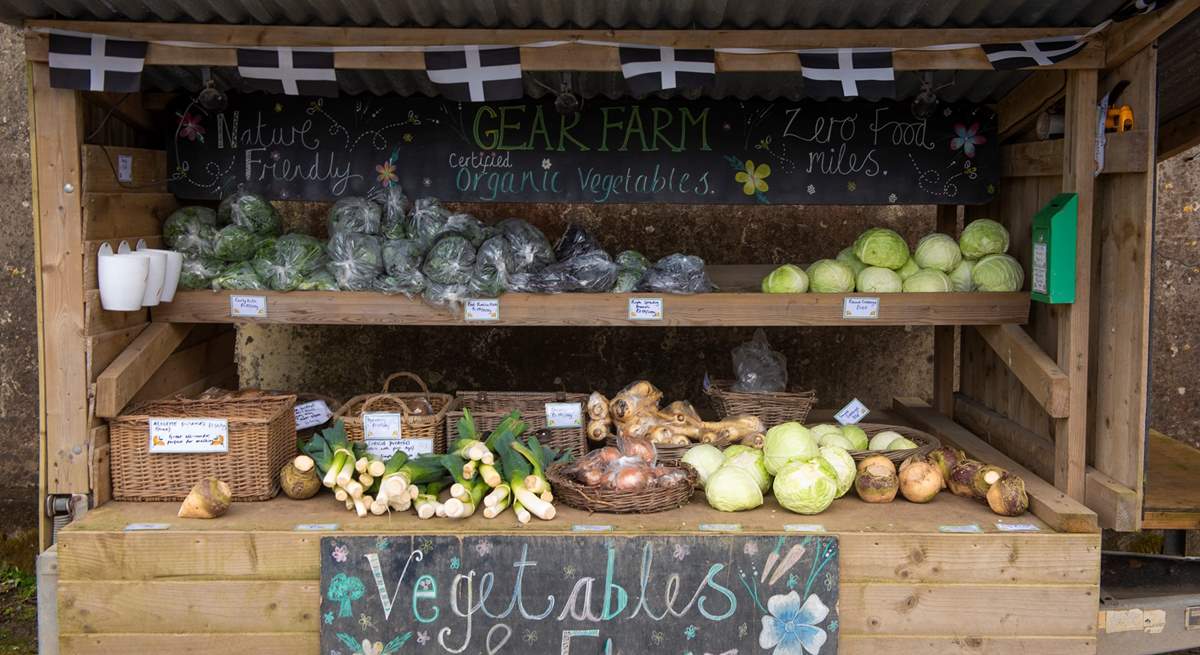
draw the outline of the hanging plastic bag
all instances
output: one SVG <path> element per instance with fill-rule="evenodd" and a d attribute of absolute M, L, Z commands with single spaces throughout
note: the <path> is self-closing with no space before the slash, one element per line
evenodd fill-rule
<path fill-rule="evenodd" d="M 757 329 L 752 339 L 735 347 L 732 352 L 733 365 L 736 379 L 732 389 L 738 392 L 781 392 L 787 389 L 787 358 L 780 352 L 772 350 L 763 329 Z"/>
<path fill-rule="evenodd" d="M 698 257 L 675 253 L 661 259 L 648 269 L 638 286 L 638 291 L 685 294 L 710 292 L 713 288 L 705 269 L 704 261 Z"/>
<path fill-rule="evenodd" d="M 346 290 L 366 290 L 372 288 L 374 280 L 383 271 L 381 249 L 378 238 L 370 235 L 348 232 L 337 232 L 332 235 L 326 246 L 326 252 L 329 259 L 328 268 L 337 281 L 339 288 Z"/>
<path fill-rule="evenodd" d="M 382 207 L 378 204 L 361 197 L 350 196 L 342 198 L 335 202 L 329 211 L 327 225 L 328 232 L 331 237 L 335 234 L 345 232 L 372 235 L 379 235 L 381 223 Z"/>

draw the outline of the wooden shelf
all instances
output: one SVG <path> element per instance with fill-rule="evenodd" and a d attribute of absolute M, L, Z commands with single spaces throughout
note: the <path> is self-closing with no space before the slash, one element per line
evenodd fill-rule
<path fill-rule="evenodd" d="M 1200 488 L 1197 488 L 1195 476 L 1200 469 L 1200 450 L 1150 429 L 1148 433 L 1147 471 L 1145 481 L 1144 515 L 1142 529 L 1170 529 L 1193 530 L 1200 529 Z"/>
<path fill-rule="evenodd" d="M 652 294 L 573 293 L 552 295 L 512 293 L 500 297 L 500 321 L 469 323 L 491 326 L 782 326 L 977 325 L 1027 322 L 1030 301 L 1027 293 L 794 294 L 764 294 L 757 291 L 760 279 L 771 270 L 771 266 L 712 266 L 709 271 L 721 292 L 692 295 Z M 154 321 L 185 323 L 235 323 L 250 322 L 308 324 L 465 325 L 462 310 L 456 312 L 399 296 L 370 292 L 238 292 L 180 291 L 172 302 L 155 307 L 151 315 Z M 231 318 L 229 296 L 235 294 L 267 297 L 267 317 L 259 319 Z M 629 321 L 628 302 L 631 297 L 662 297 L 665 318 L 660 321 Z M 878 319 L 843 319 L 843 300 L 846 295 L 880 298 Z"/>

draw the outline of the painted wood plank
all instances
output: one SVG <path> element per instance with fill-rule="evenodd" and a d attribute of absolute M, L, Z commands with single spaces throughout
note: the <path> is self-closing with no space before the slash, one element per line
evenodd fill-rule
<path fill-rule="evenodd" d="M 1044 176 L 1062 176 L 1063 139 L 1025 142 L 1002 146 L 1001 178 Z M 1148 171 L 1147 161 L 1151 152 L 1150 129 L 1139 129 L 1122 133 L 1112 133 L 1107 135 L 1105 151 L 1105 164 L 1102 174 L 1139 173 Z"/>
<path fill-rule="evenodd" d="M 234 360 L 235 332 L 226 332 L 208 341 L 200 343 L 170 355 L 146 381 L 128 402 L 132 403 L 184 394 L 199 382 L 207 382 L 208 377 L 229 368 Z"/>
<path fill-rule="evenodd" d="M 1097 518 L 1094 512 L 1060 491 L 950 419 L 943 417 L 919 399 L 897 398 L 893 409 L 918 427 L 929 431 L 943 441 L 964 450 L 971 457 L 1005 469 L 1023 478 L 1030 501 L 1030 511 L 1055 529 L 1066 532 L 1097 532 Z"/>
<path fill-rule="evenodd" d="M 958 335 L 954 326 L 935 326 L 934 331 L 933 376 L 933 405 L 940 412 L 951 417 L 954 411 L 953 396 L 957 381 L 956 362 Z M 936 216 L 936 228 L 938 232 L 954 236 L 959 233 L 958 205 L 938 205 Z"/>
<path fill-rule="evenodd" d="M 1009 369 L 1038 401 L 1050 416 L 1060 418 L 1067 416 L 1070 394 L 1070 380 L 1054 360 L 1047 355 L 1019 325 L 1001 326 L 979 326 L 975 328 Z"/>
<path fill-rule="evenodd" d="M 1200 143 L 1200 107 L 1194 107 L 1188 111 L 1158 126 L 1158 138 L 1157 161 L 1161 162 L 1190 149 Z"/>
<path fill-rule="evenodd" d="M 1181 0 L 1172 3 L 1160 10 L 1136 17 L 1112 27 L 1110 33 L 1106 35 L 1106 58 L 1103 68 L 1108 69 L 1116 68 L 1147 48 L 1164 33 L 1180 21 L 1200 9 L 1200 0 Z"/>
<path fill-rule="evenodd" d="M 121 241 L 127 241 L 131 248 L 135 248 L 138 240 L 144 240 L 148 248 L 163 248 L 163 240 L 160 234 L 155 233 L 141 236 L 132 236 L 119 239 L 102 239 L 85 241 L 83 252 L 84 259 L 83 270 L 84 277 L 83 284 L 86 290 L 98 289 L 98 251 L 102 244 L 107 243 L 115 252 L 119 247 Z"/>
<path fill-rule="evenodd" d="M 86 192 L 84 196 L 84 240 L 120 239 L 139 236 L 160 234 L 163 221 L 180 205 L 173 195 L 165 193 Z"/>
<path fill-rule="evenodd" d="M 1031 431 L 1012 420 L 988 408 L 978 401 L 960 393 L 955 400 L 955 420 L 986 442 L 1028 468 L 1044 480 L 1049 480 L 1053 478 L 1055 446 L 1049 438 Z"/>
<path fill-rule="evenodd" d="M 998 127 L 999 138 L 1003 143 L 1019 132 L 1031 129 L 1039 116 L 1061 99 L 1065 88 L 1065 72 L 1060 70 L 1046 70 L 1041 69 L 1030 71 L 1029 75 L 1010 92 L 997 103 Z M 1006 164 L 1002 158 L 1002 166 Z"/>
<path fill-rule="evenodd" d="M 191 326 L 187 324 L 152 323 L 139 334 L 136 338 L 100 375 L 96 382 L 95 411 L 96 416 L 108 418 L 117 416 L 123 408 L 166 361 L 189 333 Z"/>
<path fill-rule="evenodd" d="M 93 145 L 84 145 L 82 149 L 83 167 L 83 190 L 88 193 L 108 192 L 131 193 L 167 193 L 167 155 L 165 150 Z M 129 161 L 128 179 L 119 180 L 117 174 L 120 170 L 123 161 Z"/>
<path fill-rule="evenodd" d="M 1155 430 L 1149 430 L 1143 525 L 1144 529 L 1200 529 L 1200 487 L 1196 483 L 1196 471 L 1200 469 L 1200 450 L 1165 435 Z"/>
<path fill-rule="evenodd" d="M 838 646 L 838 655 L 878 655 L 882 652 L 891 655 L 1093 655 L 1096 651 L 1096 640 L 1091 637 L 1018 637 L 984 636 L 956 633 L 955 636 L 938 635 L 924 636 L 910 636 L 890 635 L 883 637 L 855 634 L 840 634 Z"/>
<path fill-rule="evenodd" d="M 88 336 L 85 340 L 86 365 L 89 383 L 94 383 L 101 373 L 138 335 L 149 323 L 144 323 L 115 331 Z"/>
<path fill-rule="evenodd" d="M 101 304 L 98 288 L 84 291 L 84 326 L 81 333 L 89 336 L 121 330 L 147 323 L 149 319 L 149 312 L 145 309 L 125 312 L 104 310 Z"/>

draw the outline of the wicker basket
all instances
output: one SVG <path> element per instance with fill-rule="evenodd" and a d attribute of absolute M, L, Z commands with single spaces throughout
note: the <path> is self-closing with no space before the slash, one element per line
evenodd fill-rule
<path fill-rule="evenodd" d="M 359 395 L 350 399 L 335 413 L 334 418 L 342 418 L 348 439 L 352 441 L 364 441 L 362 414 L 368 412 L 393 412 L 402 414 L 402 438 L 407 439 L 428 439 L 433 441 L 433 453 L 442 454 L 446 452 L 445 425 L 447 412 L 453 409 L 454 399 L 448 394 L 429 392 L 427 385 L 419 376 L 408 372 L 398 372 L 387 377 L 380 393 Z M 415 381 L 422 392 L 390 392 L 390 385 L 393 380 L 402 377 Z M 433 413 L 425 413 L 425 404 Z"/>
<path fill-rule="evenodd" d="M 714 380 L 706 386 L 705 391 L 720 419 L 730 416 L 741 415 L 750 415 L 760 417 L 768 427 L 791 421 L 804 423 L 816 400 L 815 391 L 762 392 L 756 393 L 733 391 L 733 382 L 726 380 Z"/>
<path fill-rule="evenodd" d="M 331 416 L 325 423 L 301 430 L 297 429 L 297 444 L 301 445 L 308 441 L 314 434 L 329 426 L 333 420 L 332 412 L 341 406 L 341 401 L 335 398 L 321 394 L 304 392 L 295 392 L 295 406 L 319 400 L 324 401 L 331 412 Z M 253 389 L 231 390 L 218 387 L 211 387 L 197 396 L 197 399 L 208 400 L 219 398 L 234 399 L 245 399 L 269 396 L 285 395 L 284 392 Z"/>
<path fill-rule="evenodd" d="M 542 442 L 560 453 L 569 452 L 578 458 L 587 452 L 587 442 L 585 428 L 587 420 L 586 409 L 587 394 L 564 392 L 516 392 L 460 391 L 455 394 L 456 406 L 447 414 L 446 425 L 447 443 L 453 443 L 458 437 L 458 420 L 463 417 L 462 408 L 469 409 L 480 434 L 487 435 L 507 416 L 514 410 L 518 410 L 530 431 L 547 429 L 545 403 L 578 402 L 581 406 L 582 425 L 577 428 L 557 428 L 550 431 L 550 436 Z"/>
<path fill-rule="evenodd" d="M 121 501 L 162 501 L 183 499 L 199 479 L 214 477 L 228 483 L 234 501 L 263 501 L 273 497 L 279 492 L 278 471 L 296 452 L 296 435 L 293 408 L 295 395 L 268 396 L 261 395 L 247 398 L 217 397 L 206 399 L 177 398 L 150 402 L 133 408 L 129 413 L 110 420 L 111 466 L 114 499 Z M 148 439 L 150 418 L 214 418 L 227 419 L 229 448 L 227 453 L 169 454 L 150 453 Z"/>
<path fill-rule="evenodd" d="M 665 466 L 675 466 L 680 464 L 683 456 L 692 448 L 700 444 L 696 443 L 691 443 L 684 445 L 672 445 L 660 444 L 654 443 L 658 463 Z M 731 444 L 726 440 L 719 440 L 708 444 L 722 450 L 726 448 Z M 615 435 L 610 434 L 605 440 L 605 446 L 618 447 L 617 438 Z"/>
<path fill-rule="evenodd" d="M 578 483 L 565 474 L 564 469 L 567 465 L 560 463 L 551 467 L 546 473 L 555 499 L 571 507 L 589 512 L 612 513 L 631 513 L 646 514 L 672 510 L 684 506 L 690 502 L 698 481 L 698 473 L 688 464 L 677 465 L 688 472 L 685 482 L 665 488 L 655 488 L 633 491 L 621 491 L 591 487 Z"/>
<path fill-rule="evenodd" d="M 856 425 L 863 429 L 869 439 L 878 433 L 887 430 L 891 430 L 918 444 L 919 448 L 894 451 L 873 451 L 869 450 L 849 451 L 855 461 L 861 461 L 871 456 L 881 455 L 886 457 L 898 465 L 909 457 L 916 455 L 924 456 L 941 446 L 940 441 L 935 437 L 925 432 L 906 426 L 861 423 Z"/>

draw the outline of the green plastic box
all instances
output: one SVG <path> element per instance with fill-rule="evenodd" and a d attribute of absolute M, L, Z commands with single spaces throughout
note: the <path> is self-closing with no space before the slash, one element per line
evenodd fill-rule
<path fill-rule="evenodd" d="M 1069 304 L 1075 302 L 1077 227 L 1077 196 L 1072 193 L 1064 193 L 1057 196 L 1034 216 L 1032 224 L 1031 299 L 1048 304 Z"/>

